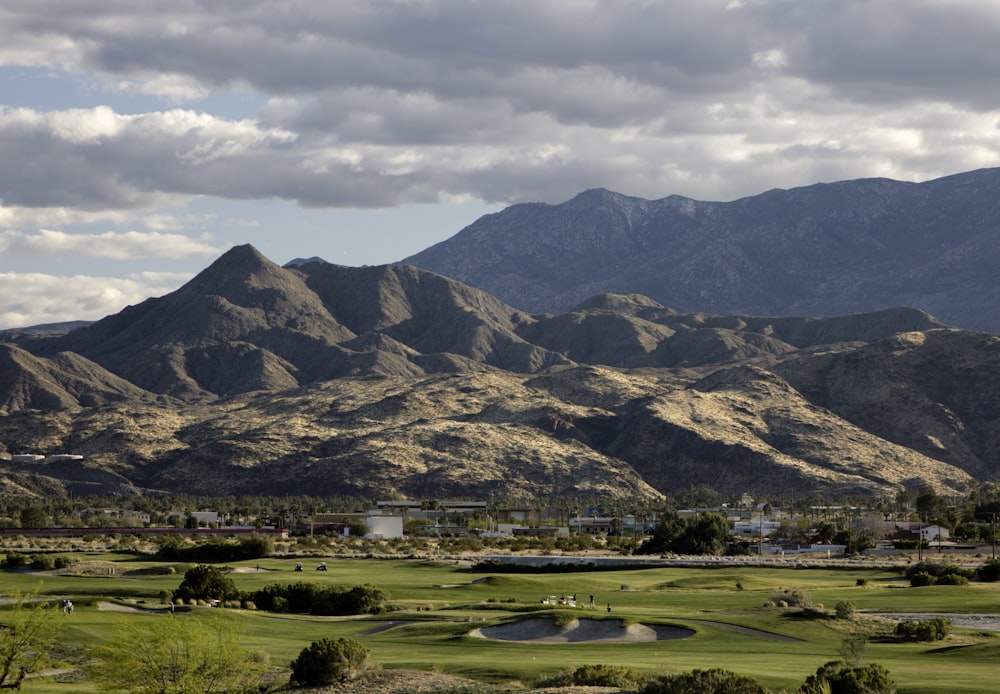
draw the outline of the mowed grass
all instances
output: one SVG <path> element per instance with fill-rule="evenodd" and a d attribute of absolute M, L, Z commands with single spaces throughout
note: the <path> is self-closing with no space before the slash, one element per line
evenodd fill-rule
<path fill-rule="evenodd" d="M 316 560 L 303 561 L 304 571 L 294 572 L 295 559 L 276 558 L 229 564 L 234 582 L 242 592 L 301 580 L 331 585 L 375 584 L 388 594 L 393 610 L 377 616 L 334 618 L 271 614 L 250 610 L 221 610 L 244 630 L 243 645 L 268 652 L 273 665 L 286 666 L 301 650 L 319 638 L 351 637 L 361 642 L 383 668 L 435 669 L 492 683 L 531 682 L 587 664 L 603 663 L 635 667 L 651 675 L 719 667 L 753 677 L 774 691 L 793 691 L 822 664 L 840 656 L 841 645 L 856 625 L 842 620 L 804 618 L 799 611 L 763 607 L 768 600 L 786 590 L 801 590 L 831 612 L 838 601 L 851 601 L 862 611 L 930 613 L 1000 613 L 1000 584 L 912 588 L 895 572 L 864 567 L 845 569 L 807 569 L 756 567 L 686 568 L 681 567 L 564 573 L 477 573 L 454 561 L 327 559 L 328 572 L 315 571 Z M 77 606 L 72 616 L 60 618 L 61 651 L 72 658 L 112 635 L 123 621 L 168 618 L 158 596 L 179 586 L 188 565 L 173 564 L 175 574 L 155 574 L 166 566 L 141 555 L 109 554 L 77 558 L 113 568 L 114 572 L 97 575 L 0 573 L 4 591 L 37 589 L 54 599 L 70 597 Z M 909 644 L 874 638 L 868 645 L 867 659 L 887 667 L 902 692 L 995 692 L 1000 635 L 958 631 L 945 642 Z M 683 626 L 695 631 L 691 638 L 649 642 L 518 643 L 489 640 L 469 635 L 474 629 L 513 620 L 542 618 L 563 621 L 573 617 Z M 87 683 L 31 682 L 24 687 L 27 692 L 89 692 Z M 542 606 L 542 596 L 575 594 L 580 608 Z M 98 608 L 102 602 L 117 601 L 145 611 L 118 612 Z M 178 612 L 175 618 L 198 619 L 210 609 L 197 607 Z M 595 596 L 597 610 L 586 609 L 590 594 Z M 733 629 L 734 625 L 758 631 L 752 634 Z"/>

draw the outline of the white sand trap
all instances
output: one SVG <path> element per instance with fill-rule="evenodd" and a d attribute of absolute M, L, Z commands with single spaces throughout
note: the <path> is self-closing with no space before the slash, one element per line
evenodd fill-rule
<path fill-rule="evenodd" d="M 98 601 L 96 605 L 98 611 L 104 611 L 127 612 L 132 613 L 141 612 L 145 613 L 150 611 L 136 607 L 105 601 Z"/>
<path fill-rule="evenodd" d="M 546 619 L 529 619 L 513 623 L 476 629 L 470 632 L 470 636 L 507 641 L 523 641 L 553 643 L 592 642 L 643 642 L 686 638 L 694 634 L 693 630 L 673 626 L 632 624 L 624 628 L 620 620 L 574 619 L 561 627 Z"/>

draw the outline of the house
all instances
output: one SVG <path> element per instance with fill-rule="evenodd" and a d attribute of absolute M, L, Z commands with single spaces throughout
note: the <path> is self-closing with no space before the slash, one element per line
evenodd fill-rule
<path fill-rule="evenodd" d="M 579 518 L 569 518 L 569 527 L 571 531 L 581 534 L 594 535 L 611 535 L 617 532 L 615 523 L 615 519 L 602 517 L 579 517 Z"/>

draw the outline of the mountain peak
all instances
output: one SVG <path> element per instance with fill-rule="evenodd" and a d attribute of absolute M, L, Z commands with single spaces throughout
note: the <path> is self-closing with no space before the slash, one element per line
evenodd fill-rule
<path fill-rule="evenodd" d="M 1000 333 L 1000 278 L 994 270 L 1000 263 L 1000 168 L 979 170 L 919 183 L 868 178 L 775 190 L 729 202 L 706 202 L 675 196 L 649 200 L 627 196 L 602 188 L 588 189 L 561 205 L 521 205 L 480 219 L 457 234 L 403 261 L 487 291 L 511 306 L 535 314 L 566 312 L 597 293 L 639 293 L 682 311 L 722 315 L 831 317 L 876 311 L 895 306 L 916 306 L 949 325 Z"/>

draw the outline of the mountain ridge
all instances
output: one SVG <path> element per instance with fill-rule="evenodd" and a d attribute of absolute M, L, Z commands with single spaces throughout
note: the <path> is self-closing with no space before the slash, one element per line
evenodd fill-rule
<path fill-rule="evenodd" d="M 646 296 L 606 294 L 587 298 L 565 314 L 530 314 L 443 275 L 404 265 L 351 268 L 318 261 L 279 267 L 248 245 L 232 248 L 182 288 L 59 336 L 0 335 L 0 454 L 69 452 L 85 456 L 85 463 L 58 467 L 0 460 L 0 484 L 29 493 L 91 493 L 304 494 L 424 497 L 595 495 L 642 499 L 707 483 L 725 493 L 788 494 L 889 494 L 924 484 L 958 494 L 1000 473 L 1000 382 L 1000 338 L 946 326 L 925 312 L 906 307 L 827 319 L 682 313 Z"/>
<path fill-rule="evenodd" d="M 882 178 L 860 179 L 769 191 L 728 202 L 704 202 L 678 196 L 647 200 L 600 189 L 587 190 L 561 204 L 521 203 L 481 218 L 455 235 L 401 261 L 448 276 L 492 294 L 512 306 L 531 313 L 564 312 L 596 293 L 641 294 L 684 313 L 831 317 L 905 306 L 920 308 L 951 325 L 995 333 L 1000 332 L 1000 281 L 993 270 L 1000 258 L 1000 168 L 988 168 L 914 184 Z"/>

